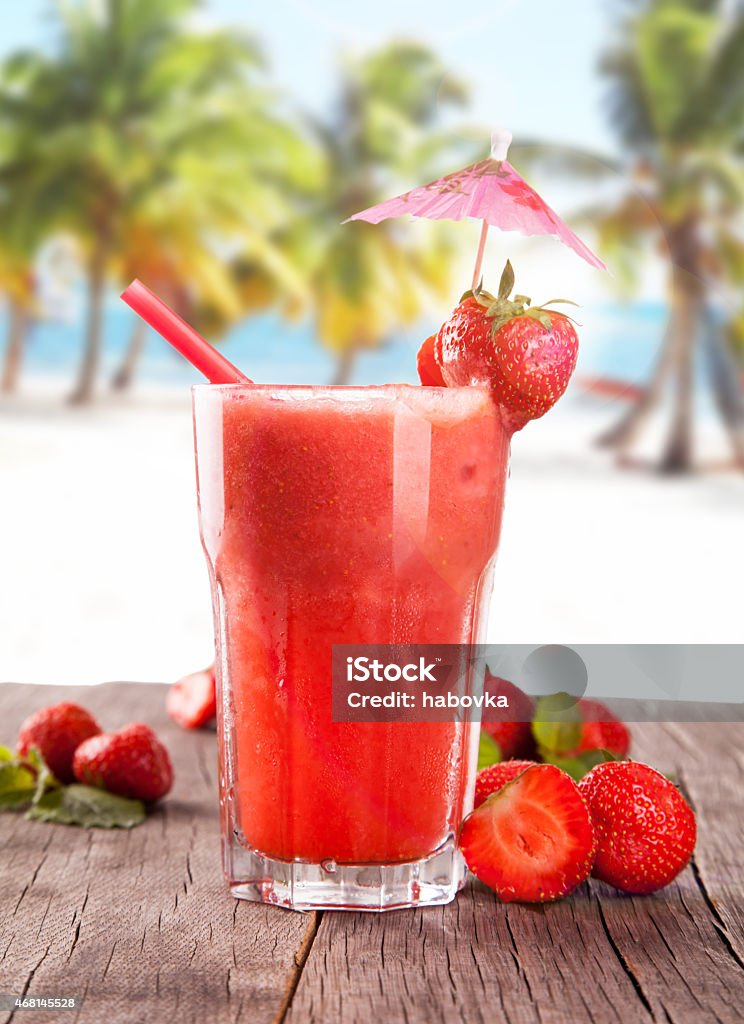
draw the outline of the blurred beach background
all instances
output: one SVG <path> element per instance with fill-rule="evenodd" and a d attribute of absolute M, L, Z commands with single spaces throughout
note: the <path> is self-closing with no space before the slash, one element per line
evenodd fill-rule
<path fill-rule="evenodd" d="M 515 265 L 518 290 L 540 301 L 559 295 L 579 302 L 581 353 L 574 380 L 560 406 L 516 435 L 489 633 L 491 643 L 732 643 L 740 641 L 744 510 L 744 5 L 723 0 L 575 0 L 570 9 L 541 0 L 472 1 L 466 12 L 440 2 L 378 3 L 361 11 L 335 0 L 277 0 L 271 5 L 189 0 L 27 0 L 0 13 L 0 680 L 43 683 L 92 683 L 113 679 L 170 681 L 213 660 L 211 608 L 196 519 L 189 388 L 198 375 L 157 336 L 143 330 L 117 295 L 137 275 L 219 345 L 230 360 L 261 382 L 416 382 L 415 353 L 468 286 L 479 225 L 411 222 L 340 225 L 350 213 L 486 155 L 492 128 L 507 126 L 515 136 L 509 160 L 608 262 L 610 276 L 594 271 L 558 243 L 491 231 L 485 262 L 485 285 L 495 287 L 507 255 Z"/>

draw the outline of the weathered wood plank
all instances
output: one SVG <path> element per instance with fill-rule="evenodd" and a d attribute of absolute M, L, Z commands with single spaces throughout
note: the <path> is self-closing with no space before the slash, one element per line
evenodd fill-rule
<path fill-rule="evenodd" d="M 693 863 L 693 870 L 702 895 L 709 905 L 717 931 L 739 965 L 744 966 L 744 725 L 688 725 L 666 723 L 655 731 L 653 741 L 658 752 L 676 771 L 681 785 L 695 809 L 698 821 L 698 840 Z"/>
<path fill-rule="evenodd" d="M 280 1010 L 295 975 L 295 956 L 315 927 L 315 918 L 232 900 L 224 888 L 219 861 L 215 737 L 208 733 L 186 734 L 168 720 L 163 711 L 164 687 L 109 685 L 64 692 L 65 699 L 77 699 L 96 713 L 104 727 L 117 727 L 133 719 L 145 720 L 158 730 L 172 753 L 177 780 L 172 794 L 144 825 L 129 832 L 79 829 L 28 822 L 18 815 L 0 815 L 0 991 L 32 995 L 72 994 L 85 996 L 81 1014 L 62 1017 L 85 1024 L 164 1021 L 175 1015 L 183 1022 L 272 1021 Z M 0 719 L 3 736 L 12 739 L 23 716 L 33 708 L 61 699 L 60 690 L 0 685 Z M 18 1014 L 0 1014 L 0 1020 L 33 1024 L 50 1021 L 49 1012 L 25 1010 Z"/>
<path fill-rule="evenodd" d="M 133 832 L 86 831 L 26 822 L 15 814 L 0 817 L 0 990 L 47 994 L 65 991 L 87 997 L 81 1014 L 63 1018 L 88 1023 L 165 1020 L 176 1013 L 180 1021 L 335 1021 L 478 1022 L 517 1024 L 581 1024 L 593 1021 L 687 1024 L 741 1021 L 744 998 L 741 863 L 744 726 L 635 725 L 636 755 L 677 774 L 699 813 L 700 839 L 694 865 L 665 893 L 646 899 L 624 897 L 594 882 L 568 900 L 550 907 L 506 906 L 475 882 L 450 907 L 388 915 L 330 914 L 306 916 L 232 901 L 223 888 L 218 859 L 214 735 L 182 733 L 163 716 L 163 689 L 120 684 L 64 693 L 89 705 L 110 728 L 139 717 L 153 724 L 168 741 L 176 765 L 177 787 L 158 813 Z M 0 686 L 0 738 L 12 739 L 21 718 L 32 708 L 61 698 L 59 689 Z M 26 1011 L 0 1019 L 32 1024 L 51 1021 L 49 1014 Z"/>
<path fill-rule="evenodd" d="M 640 991 L 657 1019 L 670 1021 L 735 1022 L 742 1020 L 744 1004 L 744 972 L 742 968 L 742 858 L 735 845 L 741 843 L 743 799 L 740 752 L 744 747 L 744 726 L 740 723 L 644 723 L 633 726 L 635 756 L 673 774 L 692 801 L 698 816 L 698 841 L 692 865 L 665 891 L 646 898 L 623 897 L 597 885 L 596 894 L 613 948 L 630 967 Z"/>
<path fill-rule="evenodd" d="M 546 907 L 502 904 L 485 888 L 476 883 L 468 886 L 453 904 L 443 908 L 401 913 L 383 919 L 372 915 L 324 915 L 287 1018 L 288 1024 L 303 1021 L 354 1024 L 375 1020 L 404 1020 L 409 1024 L 450 1024 L 454 1021 L 515 1024 L 572 1024 L 597 1020 L 633 1024 L 653 1020 L 637 993 L 631 978 L 612 951 L 595 902 L 585 886 L 569 901 Z"/>
<path fill-rule="evenodd" d="M 700 814 L 700 840 L 696 863 L 662 894 L 631 899 L 595 881 L 581 888 L 571 899 L 549 907 L 504 906 L 476 882 L 449 907 L 385 919 L 355 915 L 350 920 L 330 913 L 324 916 L 288 1014 L 288 1021 L 363 1022 L 371 1019 L 404 1020 L 409 1024 L 462 1021 L 516 1024 L 575 1024 L 586 1021 L 664 1021 L 670 1024 L 739 1024 L 744 1006 L 744 971 L 730 948 L 732 926 L 742 915 L 741 862 L 733 860 L 744 800 L 734 781 L 720 784 L 730 809 L 717 822 L 713 808 Z M 744 725 L 684 726 L 679 733 L 656 723 L 632 727 L 637 739 L 634 755 L 680 775 L 697 805 L 696 792 L 712 793 L 710 779 L 720 774 L 720 751 L 734 758 L 744 736 Z M 715 903 L 699 887 L 700 866 L 713 858 L 720 883 Z M 708 774 L 687 771 L 692 755 L 686 744 L 698 752 L 696 764 L 709 764 Z M 687 775 L 694 775 L 698 790 L 690 789 Z"/>

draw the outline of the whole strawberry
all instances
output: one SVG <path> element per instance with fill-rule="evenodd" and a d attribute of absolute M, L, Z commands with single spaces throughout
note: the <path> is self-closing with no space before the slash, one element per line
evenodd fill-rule
<path fill-rule="evenodd" d="M 18 754 L 25 757 L 32 747 L 36 748 L 55 777 L 62 783 L 74 782 L 73 765 L 73 756 L 78 746 L 85 740 L 100 733 L 100 726 L 87 710 L 75 703 L 63 702 L 42 709 L 29 716 L 21 726 L 17 743 Z"/>
<path fill-rule="evenodd" d="M 476 777 L 474 808 L 479 807 L 490 795 L 503 787 L 506 783 L 511 781 L 537 762 L 528 760 L 507 760 L 484 768 L 479 771 Z"/>
<path fill-rule="evenodd" d="M 467 295 L 440 329 L 435 345 L 435 358 L 447 386 L 489 385 L 502 411 L 505 424 L 512 431 L 519 430 L 530 420 L 543 416 L 564 393 L 576 364 L 578 352 L 578 338 L 569 317 L 542 306 L 531 306 L 531 300 L 522 294 L 510 298 L 514 282 L 512 266 L 508 261 L 501 279 L 497 298 L 482 289 Z"/>
<path fill-rule="evenodd" d="M 536 746 L 532 731 L 531 723 L 534 712 L 534 701 L 514 684 L 506 680 L 486 672 L 484 690 L 488 694 L 496 698 L 505 697 L 508 702 L 508 708 L 491 708 L 484 710 L 481 727 L 498 745 L 502 760 L 513 758 L 532 758 L 536 753 Z"/>
<path fill-rule="evenodd" d="M 630 734 L 627 727 L 600 701 L 585 698 L 578 701 L 578 708 L 583 719 L 580 742 L 574 750 L 567 753 L 566 756 L 574 756 L 590 750 L 606 749 L 619 758 L 626 758 L 630 748 Z"/>
<path fill-rule="evenodd" d="M 140 723 L 134 723 L 114 733 L 104 733 L 87 740 L 76 749 L 73 765 L 75 777 L 79 782 L 105 789 L 120 796 L 151 802 L 161 798 L 171 789 L 173 781 L 173 770 L 167 750 L 148 726 Z"/>
<path fill-rule="evenodd" d="M 598 843 L 593 875 L 626 892 L 642 894 L 652 893 L 671 882 L 688 863 L 696 842 L 696 825 L 694 813 L 678 789 L 662 773 L 640 762 L 623 761 L 598 764 L 580 781 L 579 787 L 588 804 Z"/>
<path fill-rule="evenodd" d="M 464 820 L 460 835 L 460 846 L 469 869 L 504 901 L 546 902 L 566 895 L 588 877 L 592 866 L 596 843 L 588 808 L 576 784 L 565 772 L 553 765 L 542 764 L 529 767 L 492 794 Z"/>

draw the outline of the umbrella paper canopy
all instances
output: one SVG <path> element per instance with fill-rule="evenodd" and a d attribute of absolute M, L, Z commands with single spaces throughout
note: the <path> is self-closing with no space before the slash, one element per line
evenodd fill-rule
<path fill-rule="evenodd" d="M 593 266 L 606 271 L 606 266 L 542 199 L 514 169 L 506 158 L 511 135 L 504 132 L 493 133 L 491 154 L 488 158 L 353 215 L 349 220 L 364 220 L 375 224 L 387 218 L 408 214 L 429 219 L 452 219 L 474 218 L 483 221 L 483 226 L 473 281 L 474 287 L 478 282 L 488 226 L 518 231 L 526 235 L 546 234 L 555 236 Z"/>

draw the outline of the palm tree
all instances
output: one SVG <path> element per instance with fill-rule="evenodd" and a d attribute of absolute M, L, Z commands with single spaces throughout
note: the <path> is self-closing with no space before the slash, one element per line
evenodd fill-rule
<path fill-rule="evenodd" d="M 189 153 L 173 158 L 172 175 L 161 187 L 153 187 L 128 211 L 127 228 L 114 262 L 114 277 L 123 283 L 139 276 L 194 325 L 215 340 L 231 325 L 255 310 L 273 305 L 280 291 L 285 301 L 307 305 L 307 285 L 301 272 L 285 257 L 274 237 L 289 222 L 292 212 L 284 197 L 288 188 L 298 188 L 300 181 L 311 187 L 318 176 L 320 166 L 317 151 L 288 125 L 266 116 L 263 96 L 258 107 L 246 111 L 244 98 L 236 117 L 248 116 L 247 126 L 241 126 L 242 139 L 233 139 L 232 148 L 222 148 L 220 156 L 204 161 Z M 112 378 L 112 387 L 118 390 L 130 387 L 146 342 L 146 327 L 136 316 L 127 348 Z M 249 264 L 252 278 L 262 277 L 264 284 L 261 294 L 246 289 L 244 267 Z M 244 151 L 252 154 L 249 167 L 243 161 Z M 238 160 L 230 157 L 236 147 Z"/>
<path fill-rule="evenodd" d="M 85 402 L 93 396 L 101 359 L 103 315 L 107 281 L 124 254 L 131 253 L 130 224 L 142 230 L 149 210 L 162 222 L 161 207 L 166 204 L 190 217 L 182 192 L 202 189 L 198 211 L 199 225 L 213 237 L 201 236 L 200 247 L 226 244 L 219 227 L 229 228 L 228 236 L 261 234 L 261 221 L 275 212 L 277 197 L 257 214 L 249 202 L 257 162 L 251 149 L 261 128 L 263 143 L 270 136 L 269 95 L 255 85 L 252 75 L 260 68 L 260 56 L 252 39 L 234 31 L 189 33 L 186 19 L 199 5 L 193 0 L 103 0 L 98 5 L 66 4 L 58 9 L 61 32 L 59 49 L 52 57 L 26 57 L 28 84 L 22 100 L 26 134 L 22 156 L 11 170 L 34 188 L 38 210 L 47 212 L 56 224 L 72 229 L 82 241 L 88 282 L 88 304 L 83 357 L 72 401 Z M 189 237 L 193 249 L 197 234 L 195 226 Z M 276 155 L 270 146 L 266 160 Z"/>
<path fill-rule="evenodd" d="M 5 297 L 8 326 L 4 358 L 0 380 L 0 391 L 15 392 L 19 382 L 28 325 L 35 306 L 35 277 L 33 269 L 34 254 L 44 232 L 45 226 L 33 207 L 33 199 L 26 182 L 21 179 L 14 182 L 4 180 L 6 170 L 17 158 L 21 126 L 14 97 L 15 91 L 24 86 L 24 75 L 9 61 L 0 68 L 0 203 L 0 222 L 3 226 L 0 241 L 0 291 Z"/>
<path fill-rule="evenodd" d="M 26 254 L 16 252 L 4 247 L 0 252 L 0 290 L 5 296 L 7 309 L 8 327 L 4 359 L 0 379 L 0 391 L 8 393 L 16 391 L 19 383 L 29 317 L 34 307 L 35 290 L 33 273 Z"/>
<path fill-rule="evenodd" d="M 327 122 L 312 121 L 310 126 L 325 154 L 325 177 L 315 195 L 297 204 L 298 216 L 284 237 L 284 244 L 295 260 L 307 268 L 317 336 L 337 356 L 336 384 L 348 382 L 358 353 L 388 340 L 401 325 L 415 320 L 433 299 L 447 292 L 456 251 L 446 226 L 421 222 L 412 227 L 391 221 L 375 226 L 359 223 L 341 225 L 347 217 L 395 192 L 475 157 L 477 144 L 475 132 L 442 130 L 441 119 L 448 106 L 462 105 L 467 97 L 464 84 L 450 76 L 438 58 L 423 45 L 398 41 L 357 60 L 345 61 L 335 118 Z"/>
<path fill-rule="evenodd" d="M 672 393 L 671 415 L 659 465 L 664 472 L 688 472 L 693 466 L 694 399 L 697 352 L 707 369 L 709 382 L 738 463 L 744 468 L 744 398 L 728 337 L 736 320 L 736 301 L 729 328 L 712 306 L 713 294 L 737 288 L 739 317 L 743 308 L 740 285 L 744 279 L 744 237 L 741 216 L 744 188 L 744 8 L 718 0 L 645 0 L 628 5 L 630 10 L 618 27 L 617 42 L 604 54 L 600 68 L 610 84 L 610 111 L 626 157 L 618 163 L 599 158 L 595 163 L 582 154 L 579 164 L 567 153 L 558 153 L 558 161 L 575 171 L 599 166 L 623 172 L 627 187 L 615 202 L 585 210 L 581 216 L 595 226 L 609 262 L 634 281 L 650 242 L 668 265 L 669 318 L 654 370 L 646 388 L 620 421 L 599 440 L 625 459 L 652 412 L 659 407 L 666 392 Z"/>

